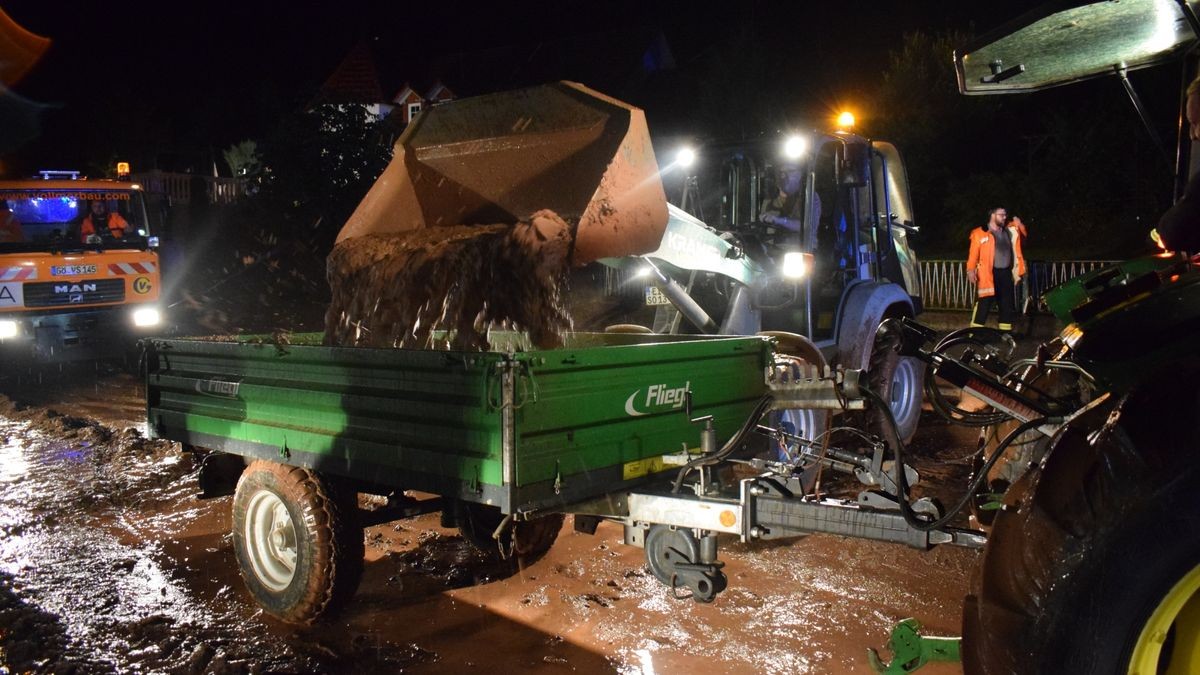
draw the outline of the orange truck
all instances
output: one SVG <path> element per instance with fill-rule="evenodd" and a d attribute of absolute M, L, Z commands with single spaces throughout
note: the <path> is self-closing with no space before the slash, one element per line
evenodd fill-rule
<path fill-rule="evenodd" d="M 0 359 L 7 363 L 54 362 L 124 356 L 139 337 L 155 333 L 162 323 L 161 278 L 157 238 L 151 234 L 143 192 L 138 184 L 123 181 L 78 179 L 74 172 L 43 172 L 40 179 L 0 181 Z"/>

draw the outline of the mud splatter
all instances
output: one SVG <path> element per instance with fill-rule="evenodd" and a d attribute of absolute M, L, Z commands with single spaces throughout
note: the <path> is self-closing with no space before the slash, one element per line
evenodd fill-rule
<path fill-rule="evenodd" d="M 371 235 L 344 240 L 330 253 L 327 269 L 332 298 L 326 317 L 325 343 L 337 345 L 481 351 L 489 349 L 488 331 L 494 329 L 526 331 L 534 346 L 546 348 L 558 347 L 572 322 L 563 307 L 561 288 L 567 272 L 570 249 L 570 226 L 551 211 L 538 211 L 526 222 L 504 225 L 428 227 L 398 234 Z"/>

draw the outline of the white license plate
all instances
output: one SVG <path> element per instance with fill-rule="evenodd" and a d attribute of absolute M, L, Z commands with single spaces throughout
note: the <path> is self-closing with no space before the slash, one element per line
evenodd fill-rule
<path fill-rule="evenodd" d="M 645 288 L 645 304 L 648 306 L 654 306 L 667 305 L 671 304 L 669 299 L 655 286 L 650 286 Z"/>
<path fill-rule="evenodd" d="M 74 276 L 90 274 L 95 274 L 97 270 L 96 265 L 65 265 L 63 266 L 51 266 L 51 272 L 52 276 Z"/>

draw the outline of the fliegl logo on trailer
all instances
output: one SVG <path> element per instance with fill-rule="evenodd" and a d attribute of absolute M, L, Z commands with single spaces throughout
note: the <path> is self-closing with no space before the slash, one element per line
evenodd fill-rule
<path fill-rule="evenodd" d="M 666 410 L 682 408 L 685 402 L 686 394 L 690 389 L 690 380 L 680 387 L 675 387 L 665 384 L 657 384 L 649 386 L 646 390 L 639 389 L 629 396 L 625 404 L 625 411 L 630 416 L 642 416 Z"/>

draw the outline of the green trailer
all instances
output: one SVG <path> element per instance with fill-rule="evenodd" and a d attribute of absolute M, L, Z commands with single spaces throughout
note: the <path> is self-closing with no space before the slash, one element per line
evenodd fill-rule
<path fill-rule="evenodd" d="M 529 514 L 585 501 L 642 483 L 665 468 L 661 456 L 698 450 L 699 433 L 685 414 L 685 401 L 712 418 L 719 438 L 731 437 L 766 392 L 765 373 L 771 357 L 771 346 L 761 338 L 694 338 L 609 334 L 575 334 L 563 350 L 471 353 L 319 346 L 319 335 L 305 336 L 288 345 L 175 340 L 154 340 L 150 353 L 148 411 L 152 435 L 251 458 L 269 460 L 405 490 L 416 490 L 497 508 L 504 514 Z"/>
<path fill-rule="evenodd" d="M 779 422 L 782 409 L 862 409 L 855 387 L 861 371 L 816 370 L 775 350 L 776 338 L 577 333 L 559 350 L 512 349 L 478 353 L 320 346 L 318 335 L 293 336 L 291 345 L 261 341 L 153 340 L 145 342 L 149 434 L 207 451 L 199 476 L 203 496 L 233 495 L 233 541 L 243 578 L 259 605 L 288 622 L 310 622 L 350 599 L 362 570 L 364 526 L 436 511 L 483 550 L 528 562 L 546 553 L 570 513 L 577 531 L 592 532 L 604 518 L 623 524 L 626 543 L 645 548 L 650 569 L 665 585 L 689 591 L 697 601 L 711 601 L 727 584 L 716 554 L 719 533 L 751 541 L 827 532 L 926 547 L 943 542 L 981 546 L 978 535 L 949 528 L 927 531 L 911 527 L 886 495 L 897 493 L 879 443 L 872 457 L 825 446 L 818 460 L 814 442 L 762 422 Z M 818 464 L 855 473 L 868 487 L 858 502 L 806 499 L 806 477 Z M 389 505 L 373 512 L 358 509 L 358 493 L 386 496 Z M 798 451 L 791 457 L 754 454 L 766 446 Z M 493 336 L 493 343 L 520 343 L 520 335 Z M 735 461 L 744 466 L 740 475 L 729 471 Z"/>

